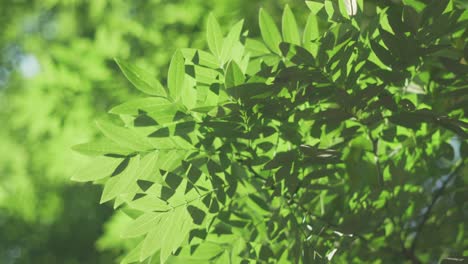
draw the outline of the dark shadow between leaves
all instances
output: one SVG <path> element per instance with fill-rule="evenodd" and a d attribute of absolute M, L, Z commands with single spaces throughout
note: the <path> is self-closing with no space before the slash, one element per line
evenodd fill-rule
<path fill-rule="evenodd" d="M 123 172 L 127 167 L 129 163 L 130 159 L 129 157 L 128 157 L 124 159 L 117 167 L 111 175 L 111 177 L 113 177 Z"/>

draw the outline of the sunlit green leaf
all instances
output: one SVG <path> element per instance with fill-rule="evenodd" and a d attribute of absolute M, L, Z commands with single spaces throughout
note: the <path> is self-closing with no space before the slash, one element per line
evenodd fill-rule
<path fill-rule="evenodd" d="M 177 51 L 173 56 L 169 67 L 168 76 L 168 87 L 171 98 L 177 101 L 183 96 L 182 93 L 185 80 L 185 73 L 184 58 L 181 51 Z"/>
<path fill-rule="evenodd" d="M 137 237 L 148 233 L 160 220 L 162 213 L 158 212 L 149 212 L 142 215 L 130 223 L 126 229 L 122 232 L 122 236 L 125 237 Z"/>
<path fill-rule="evenodd" d="M 238 43 L 240 35 L 242 31 L 244 21 L 242 20 L 238 22 L 231 28 L 231 29 L 228 34 L 224 39 L 221 54 L 221 61 L 223 64 L 227 62 L 232 59 L 239 59 L 241 55 L 242 55 L 243 50 L 241 47 L 240 53 L 242 54 L 235 54 L 236 48 L 236 43 Z"/>
<path fill-rule="evenodd" d="M 123 159 L 119 158 L 115 158 L 100 156 L 102 157 L 97 157 L 92 160 L 89 164 L 87 164 L 81 169 L 75 172 L 71 179 L 74 181 L 84 182 L 89 181 L 93 181 L 101 179 L 109 176 L 113 173 L 117 166 L 121 163 Z"/>
<path fill-rule="evenodd" d="M 228 66 L 226 72 L 225 80 L 225 84 L 226 88 L 231 88 L 229 87 L 237 86 L 243 83 L 245 78 L 244 75 L 238 65 L 233 61 L 231 61 L 231 62 Z"/>
<path fill-rule="evenodd" d="M 306 4 L 312 13 L 312 14 L 316 15 L 323 7 L 324 6 L 323 1 L 319 1 L 313 0 L 311 1 L 306 1 L 305 0 Z"/>
<path fill-rule="evenodd" d="M 101 198 L 100 203 L 103 203 L 115 198 L 118 196 L 128 193 L 128 189 L 130 185 L 136 184 L 136 179 L 138 175 L 139 161 L 139 156 L 131 158 L 128 165 L 123 170 L 121 173 L 108 179 L 104 186 L 103 192 Z"/>
<path fill-rule="evenodd" d="M 150 95 L 159 96 L 165 97 L 167 94 L 165 89 L 160 82 L 155 79 L 152 75 L 144 70 L 121 59 L 114 59 L 124 74 L 127 78 L 136 88 L 145 93 Z"/>
<path fill-rule="evenodd" d="M 215 56 L 219 58 L 221 54 L 221 50 L 223 45 L 223 35 L 222 33 L 218 22 L 212 13 L 208 16 L 207 25 L 207 40 L 208 46 L 210 50 Z"/>
<path fill-rule="evenodd" d="M 293 44 L 300 45 L 300 38 L 297 25 L 296 20 L 293 13 L 288 5 L 286 5 L 283 11 L 282 22 L 282 30 L 283 40 L 286 42 L 292 43 Z"/>
<path fill-rule="evenodd" d="M 137 151 L 146 151 L 154 148 L 146 139 L 130 129 L 118 126 L 106 121 L 101 121 L 96 123 L 98 127 L 106 137 L 113 141 L 122 147 L 130 149 Z"/>
<path fill-rule="evenodd" d="M 280 54 L 279 45 L 282 40 L 281 35 L 273 19 L 264 9 L 260 9 L 259 16 L 259 24 L 262 37 L 265 43 L 268 47 L 269 49 L 278 54 Z"/>
<path fill-rule="evenodd" d="M 110 140 L 104 139 L 93 141 L 87 143 L 79 144 L 72 147 L 73 150 L 86 155 L 91 155 L 96 156 L 109 154 L 125 156 L 131 154 L 133 150 L 126 148 L 122 147 Z"/>
<path fill-rule="evenodd" d="M 164 98 L 152 97 L 145 98 L 137 99 L 126 102 L 111 109 L 109 113 L 117 114 L 136 115 L 138 114 L 140 110 L 148 113 L 152 113 L 157 114 L 162 113 L 169 109 L 173 109 L 174 104 Z"/>

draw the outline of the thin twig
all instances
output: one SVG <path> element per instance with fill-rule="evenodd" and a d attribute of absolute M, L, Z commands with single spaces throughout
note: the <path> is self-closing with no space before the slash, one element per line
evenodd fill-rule
<path fill-rule="evenodd" d="M 383 188 L 384 181 L 382 173 L 380 161 L 378 153 L 378 139 L 374 139 L 370 130 L 368 133 L 368 135 L 369 137 L 372 142 L 372 150 L 375 157 L 375 162 L 377 169 L 378 184 L 380 188 Z"/>
<path fill-rule="evenodd" d="M 447 178 L 442 184 L 440 188 L 436 190 L 430 204 L 428 205 L 427 209 L 424 214 L 422 220 L 417 229 L 416 234 L 413 240 L 410 248 L 410 252 L 414 254 L 417 244 L 418 240 L 423 229 L 425 225 L 429 219 L 432 212 L 433 207 L 434 207 L 438 200 L 443 194 L 445 190 L 448 185 L 457 174 L 459 170 L 463 167 L 464 163 L 465 162 L 461 161 L 460 164 L 457 165 L 455 169 Z"/>

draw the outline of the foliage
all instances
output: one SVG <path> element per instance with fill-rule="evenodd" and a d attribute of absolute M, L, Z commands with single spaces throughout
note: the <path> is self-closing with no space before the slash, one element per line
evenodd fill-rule
<path fill-rule="evenodd" d="M 148 70 L 153 75 L 168 64 L 173 52 L 177 47 L 192 46 L 202 46 L 204 14 L 210 10 L 221 15 L 224 21 L 229 22 L 240 13 L 247 14 L 263 1 L 242 1 L 170 1 L 148 1 L 144 2 L 111 0 L 75 1 L 44 0 L 38 1 L 0 1 L 2 29 L 0 33 L 0 122 L 2 126 L 0 133 L 0 145 L 4 151 L 0 155 L 0 230 L 9 230 L 2 233 L 0 263 L 44 263 L 107 262 L 97 256 L 93 243 L 97 236 L 101 235 L 100 225 L 109 215 L 106 209 L 92 203 L 94 191 L 90 186 L 81 186 L 68 180 L 87 158 L 71 151 L 68 146 L 97 137 L 96 130 L 88 126 L 92 119 L 102 115 L 104 110 L 113 104 L 134 97 L 135 93 L 125 87 L 129 84 L 112 60 L 113 56 L 124 60 L 132 57 L 132 62 Z M 72 225 L 77 217 L 71 217 L 79 204 L 80 211 L 91 213 L 98 210 L 93 222 L 86 223 L 90 232 L 79 233 L 84 241 L 71 250 L 56 246 L 79 236 L 73 233 L 79 231 Z M 118 253 L 122 246 L 115 243 L 110 247 Z M 264 3 L 273 11 L 278 3 Z M 105 244 L 99 244 L 102 251 L 110 248 Z M 37 68 L 30 71 L 31 62 Z M 160 77 L 165 79 L 165 74 L 161 72 Z M 43 254 L 53 259 L 42 258 Z M 90 258 L 82 259 L 84 254 Z"/>
<path fill-rule="evenodd" d="M 467 177 L 466 157 L 467 121 L 466 116 L 467 42 L 468 10 L 456 1 L 405 1 L 388 5 L 359 1 L 357 13 L 347 11 L 344 1 L 307 1 L 311 11 L 301 35 L 290 7 L 285 6 L 280 30 L 265 9 L 259 9 L 259 23 L 262 40 L 249 38 L 241 20 L 224 35 L 213 15 L 208 18 L 207 39 L 209 52 L 195 49 L 180 49 L 173 55 L 163 90 L 145 69 L 118 61 L 125 75 L 145 96 L 114 107 L 109 112 L 122 118 L 119 124 L 100 119 L 96 124 L 106 139 L 78 145 L 74 149 L 97 158 L 74 177 L 76 181 L 96 181 L 104 186 L 101 203 L 114 200 L 114 205 L 133 219 L 121 235 L 140 242 L 121 262 L 128 263 L 140 261 L 178 263 L 246 263 L 250 261 L 306 263 L 326 262 L 332 259 L 337 263 L 359 262 L 372 263 L 433 262 L 451 256 L 466 255 L 466 205 Z"/>

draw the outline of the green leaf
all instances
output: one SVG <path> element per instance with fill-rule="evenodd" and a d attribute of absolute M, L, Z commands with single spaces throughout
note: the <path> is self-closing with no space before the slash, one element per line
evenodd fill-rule
<path fill-rule="evenodd" d="M 112 177 L 105 183 L 103 191 L 100 202 L 101 204 L 105 202 L 109 201 L 121 195 L 129 193 L 128 191 L 131 186 L 136 184 L 137 174 L 139 166 L 140 161 L 139 156 L 130 159 L 128 164 L 126 168 L 124 169 L 122 173 Z"/>
<path fill-rule="evenodd" d="M 148 233 L 145 238 L 142 245 L 139 258 L 140 262 L 151 256 L 161 248 L 161 245 L 165 242 L 161 239 L 161 235 L 164 231 L 165 227 L 162 226 L 166 224 L 166 222 L 168 213 L 162 213 L 161 216 L 161 220 L 155 225 L 153 225 L 152 229 Z"/>
<path fill-rule="evenodd" d="M 311 0 L 313 1 L 306 1 L 306 5 L 307 5 L 311 12 L 311 14 L 316 15 L 323 7 L 324 5 L 322 0 L 322 2 L 318 2 L 315 0 Z"/>
<path fill-rule="evenodd" d="M 242 21 L 237 22 L 231 29 L 226 37 L 223 42 L 222 50 L 221 55 L 221 61 L 222 65 L 230 60 L 235 59 L 236 59 L 236 52 L 235 54 L 236 48 L 235 50 L 236 45 L 239 41 L 240 35 L 242 31 L 243 25 L 244 20 L 240 20 Z M 239 56 L 241 55 L 237 54 L 237 58 L 241 57 Z M 244 52 L 242 48 L 241 53 Z"/>
<path fill-rule="evenodd" d="M 296 20 L 293 13 L 290 8 L 289 5 L 286 5 L 283 12 L 282 21 L 282 32 L 284 41 L 290 43 L 298 45 L 300 45 L 300 38 L 299 34 Z"/>
<path fill-rule="evenodd" d="M 187 65 L 198 65 L 208 67 L 213 69 L 217 69 L 220 67 L 218 59 L 210 53 L 201 50 L 186 48 L 180 50 L 183 54 L 187 61 Z"/>
<path fill-rule="evenodd" d="M 270 54 L 270 52 L 263 42 L 253 39 L 247 39 L 245 45 L 248 52 L 252 53 L 253 58 L 254 57 L 263 55 L 268 54 Z"/>
<path fill-rule="evenodd" d="M 157 151 L 153 151 L 142 158 L 140 162 L 140 167 L 138 173 L 138 179 L 151 179 L 153 174 L 155 174 L 156 164 L 159 156 L 159 152 Z"/>
<path fill-rule="evenodd" d="M 185 150 L 173 149 L 175 150 L 170 150 L 166 152 L 160 154 L 160 156 L 158 162 L 158 168 L 159 168 L 166 171 L 170 171 L 174 170 L 177 166 L 179 166 L 181 161 L 184 160 L 185 156 L 188 152 Z"/>
<path fill-rule="evenodd" d="M 121 59 L 114 59 L 126 77 L 136 88 L 145 93 L 150 95 L 166 97 L 167 95 L 165 88 L 161 84 L 161 83 L 154 78 L 151 74 L 144 70 Z"/>
<path fill-rule="evenodd" d="M 146 98 L 136 99 L 126 102 L 115 107 L 110 110 L 109 113 L 116 114 L 135 115 L 139 114 L 139 110 L 149 113 L 160 113 L 164 112 L 168 109 L 172 109 L 174 104 L 166 99 L 158 97 L 148 97 Z"/>
<path fill-rule="evenodd" d="M 130 208 L 145 212 L 162 212 L 170 210 L 171 208 L 168 204 L 168 203 L 152 194 L 148 194 L 144 196 L 133 201 L 128 204 Z"/>
<path fill-rule="evenodd" d="M 169 93 L 172 99 L 176 101 L 180 100 L 182 93 L 185 80 L 185 71 L 184 58 L 182 52 L 178 50 L 173 56 L 169 67 L 168 76 L 168 85 Z"/>
<path fill-rule="evenodd" d="M 178 207 L 173 210 L 161 215 L 161 219 L 158 224 L 154 226 L 152 230 L 147 235 L 144 241 L 140 254 L 140 261 L 144 260 L 155 253 L 156 251 L 160 250 L 160 262 L 165 263 L 167 259 L 171 254 L 174 251 L 179 247 L 187 236 L 192 225 L 191 218 L 185 207 Z"/>
<path fill-rule="evenodd" d="M 195 76 L 197 83 L 210 84 L 218 82 L 220 82 L 220 73 L 216 70 L 196 65 L 194 66 Z"/>
<path fill-rule="evenodd" d="M 181 100 L 182 105 L 186 107 L 184 108 L 183 108 L 182 112 L 185 112 L 185 109 L 190 109 L 194 107 L 195 107 L 197 99 L 197 92 L 196 87 L 197 81 L 193 78 L 190 76 L 186 74 L 184 80 L 183 86 L 181 92 L 182 95 Z M 209 71 L 214 71 L 210 69 L 209 69 Z M 209 68 L 204 68 L 207 69 Z"/>
<path fill-rule="evenodd" d="M 305 44 L 320 37 L 320 31 L 318 18 L 316 15 L 310 14 L 307 18 L 306 25 L 304 29 L 303 38 L 303 40 L 304 44 Z"/>
<path fill-rule="evenodd" d="M 143 242 L 142 240 L 138 245 L 131 250 L 122 260 L 120 263 L 121 264 L 128 264 L 138 262 L 140 259 L 140 253 L 142 248 Z"/>
<path fill-rule="evenodd" d="M 95 156 L 99 156 L 109 154 L 120 155 L 125 156 L 131 154 L 133 150 L 126 148 L 122 147 L 110 140 L 106 139 L 102 139 L 76 145 L 72 147 L 73 150 L 85 155 Z"/>
<path fill-rule="evenodd" d="M 95 181 L 109 176 L 113 173 L 117 166 L 121 163 L 123 159 L 117 158 L 113 158 L 103 156 L 94 158 L 91 162 L 80 169 L 72 176 L 71 180 L 79 182 Z"/>
<path fill-rule="evenodd" d="M 237 86 L 244 83 L 245 79 L 245 77 L 237 63 L 233 61 L 231 61 L 226 70 L 225 81 L 225 87 L 228 88 L 232 87 Z"/>
<path fill-rule="evenodd" d="M 105 121 L 100 122 L 96 122 L 98 127 L 106 137 L 113 141 L 122 147 L 130 149 L 137 151 L 146 151 L 154 148 L 147 139 L 141 136 L 134 131 L 128 128 L 121 127 Z"/>
<path fill-rule="evenodd" d="M 324 4 L 325 10 L 330 20 L 334 18 L 335 11 L 339 13 L 339 9 L 338 11 L 337 9 L 332 1 L 325 1 Z"/>
<path fill-rule="evenodd" d="M 259 24 L 262 37 L 264 41 L 268 48 L 277 54 L 280 54 L 279 45 L 282 40 L 280 33 L 274 21 L 270 15 L 262 8 L 261 7 L 259 14 Z"/>
<path fill-rule="evenodd" d="M 136 99 L 132 100 L 112 108 L 109 112 L 114 114 L 127 115 L 137 116 L 135 122 L 139 121 L 139 118 L 144 117 L 147 119 L 147 115 L 152 119 L 156 120 L 158 124 L 164 124 L 168 122 L 172 122 L 176 114 L 182 108 L 177 104 L 171 102 L 163 98 L 157 97 L 151 97 L 147 98 Z"/>
<path fill-rule="evenodd" d="M 207 24 L 207 40 L 208 46 L 211 52 L 218 58 L 220 58 L 222 48 L 223 44 L 223 35 L 221 31 L 220 26 L 218 22 L 212 13 L 210 13 L 208 17 Z"/>
<path fill-rule="evenodd" d="M 177 207 L 170 215 L 170 217 L 166 218 L 167 221 L 162 225 L 164 228 L 160 238 L 164 242 L 161 247 L 160 262 L 164 263 L 171 254 L 173 252 L 181 245 L 190 230 L 192 223 L 190 215 L 187 211 L 185 207 Z"/>
<path fill-rule="evenodd" d="M 121 236 L 125 238 L 137 237 L 148 233 L 153 227 L 157 225 L 160 220 L 163 213 L 159 212 L 147 212 L 140 216 L 136 219 L 132 221 L 122 233 Z"/>

